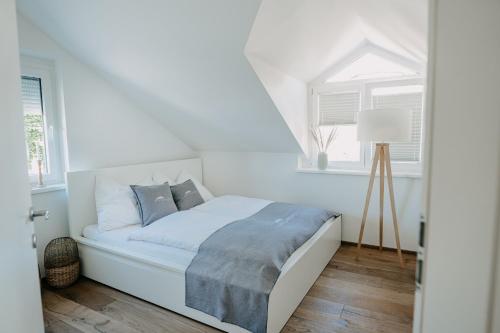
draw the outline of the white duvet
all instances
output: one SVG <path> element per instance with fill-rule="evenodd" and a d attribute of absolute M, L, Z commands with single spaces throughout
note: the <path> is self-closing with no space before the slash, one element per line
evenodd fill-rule
<path fill-rule="evenodd" d="M 154 243 L 178 248 L 190 251 L 197 252 L 200 245 L 213 233 L 219 229 L 230 223 L 250 216 L 256 213 L 266 206 L 271 203 L 271 201 L 260 199 L 250 198 L 238 196 L 222 196 L 213 199 L 203 204 L 186 211 L 178 212 L 167 216 L 143 228 L 138 229 L 129 235 L 129 239 Z"/>

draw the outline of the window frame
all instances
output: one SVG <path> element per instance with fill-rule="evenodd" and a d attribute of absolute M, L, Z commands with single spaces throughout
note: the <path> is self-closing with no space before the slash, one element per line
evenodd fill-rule
<path fill-rule="evenodd" d="M 30 77 L 39 78 L 41 81 L 42 105 L 43 109 L 47 167 L 47 173 L 43 174 L 44 185 L 51 185 L 64 183 L 64 174 L 61 141 L 61 131 L 60 110 L 57 97 L 57 77 L 54 63 L 51 61 L 31 56 L 21 55 L 20 59 L 21 69 L 21 80 L 23 76 Z M 30 181 L 34 188 L 38 183 L 38 174 L 29 173 Z"/>
<path fill-rule="evenodd" d="M 309 125 L 317 126 L 319 122 L 318 97 L 320 93 L 340 93 L 350 91 L 360 91 L 360 110 L 371 108 L 372 104 L 371 92 L 374 88 L 411 85 L 423 85 L 422 108 L 425 107 L 425 80 L 423 76 L 419 76 L 376 79 L 364 79 L 341 82 L 333 82 L 317 83 L 309 85 L 310 95 L 310 100 L 308 106 Z M 372 154 L 371 143 L 360 143 L 360 162 L 341 162 L 329 161 L 327 170 L 342 171 L 365 172 L 371 170 L 372 160 Z M 421 156 L 420 161 L 416 162 L 404 161 L 391 161 L 392 171 L 396 173 L 421 174 L 422 170 L 422 147 L 424 139 L 424 132 L 423 128 L 425 123 L 423 108 L 422 110 L 421 141 Z M 318 150 L 313 143 L 312 135 L 309 132 L 309 156 L 308 161 L 304 161 L 303 165 L 310 167 L 317 168 L 317 160 L 313 157 L 317 156 Z"/>
<path fill-rule="evenodd" d="M 319 125 L 319 95 L 322 93 L 342 93 L 355 92 L 359 93 L 360 99 L 358 113 L 361 109 L 362 101 L 364 98 L 363 92 L 359 84 L 348 82 L 344 82 L 340 83 L 328 83 L 312 88 L 312 100 L 311 105 L 312 109 L 310 115 L 311 122 L 310 125 L 317 126 Z M 363 144 L 360 145 L 360 162 L 336 161 L 338 162 L 329 161 L 328 168 L 341 169 L 362 169 L 365 162 L 365 154 Z M 309 132 L 309 136 L 311 151 L 315 157 L 318 153 L 318 149 L 313 143 L 311 134 Z M 348 125 L 340 125 L 343 126 L 350 126 Z"/>
<path fill-rule="evenodd" d="M 391 161 L 392 171 L 399 172 L 422 173 L 422 153 L 423 145 L 424 123 L 425 123 L 424 119 L 425 93 L 425 82 L 423 78 L 411 78 L 409 79 L 405 79 L 389 80 L 377 82 L 378 81 L 369 82 L 365 85 L 366 91 L 366 102 L 369 108 L 373 108 L 372 99 L 372 90 L 377 88 L 410 86 L 417 85 L 421 85 L 423 89 L 422 94 L 422 106 L 420 146 L 420 157 L 419 161 Z M 367 159 L 371 161 L 373 156 L 372 144 L 366 144 L 370 146 L 370 148 L 366 150 L 368 154 Z"/>

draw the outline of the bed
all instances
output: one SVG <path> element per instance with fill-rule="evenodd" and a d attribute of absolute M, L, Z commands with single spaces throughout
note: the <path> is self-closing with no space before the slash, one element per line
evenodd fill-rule
<path fill-rule="evenodd" d="M 96 226 L 97 221 L 94 194 L 95 175 L 113 176 L 117 181 L 132 184 L 155 172 L 161 172 L 174 178 L 184 169 L 202 182 L 202 164 L 200 158 L 190 159 L 86 171 L 69 172 L 67 176 L 70 234 L 78 243 L 82 265 L 82 274 L 89 278 L 222 330 L 229 332 L 249 332 L 241 327 L 220 321 L 216 318 L 185 305 L 185 272 L 196 252 L 169 246 L 139 241 L 129 240 L 130 236 L 140 227 L 136 225 L 106 232 L 99 232 Z M 279 332 L 338 248 L 341 240 L 341 217 L 328 219 L 314 235 L 292 254 L 283 267 L 269 298 L 267 332 Z"/>

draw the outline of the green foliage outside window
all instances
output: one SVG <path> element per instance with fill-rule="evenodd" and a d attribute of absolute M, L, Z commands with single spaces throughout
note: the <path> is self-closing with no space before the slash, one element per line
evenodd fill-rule
<path fill-rule="evenodd" d="M 25 132 L 27 149 L 28 159 L 28 169 L 37 172 L 37 169 L 33 170 L 34 161 L 41 159 L 45 170 L 46 161 L 45 160 L 46 153 L 45 152 L 44 123 L 43 114 L 26 113 L 24 116 Z"/>

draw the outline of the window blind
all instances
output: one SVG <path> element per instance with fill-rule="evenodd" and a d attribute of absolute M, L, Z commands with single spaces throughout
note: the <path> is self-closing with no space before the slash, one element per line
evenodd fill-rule
<path fill-rule="evenodd" d="M 319 125 L 355 124 L 357 120 L 357 114 L 360 108 L 360 94 L 357 90 L 352 92 L 326 93 L 319 94 L 318 97 Z"/>
<path fill-rule="evenodd" d="M 21 85 L 23 109 L 25 114 L 37 114 L 41 115 L 43 113 L 42 102 L 41 85 L 41 81 L 39 78 L 35 78 L 23 76 L 21 81 Z"/>
<path fill-rule="evenodd" d="M 420 162 L 421 148 L 422 122 L 423 92 L 414 92 L 412 93 L 388 94 L 372 96 L 372 102 L 373 108 L 387 108 L 410 109 L 412 112 L 412 117 L 411 140 L 409 143 L 395 143 L 390 145 L 391 160 L 395 161 Z"/>
<path fill-rule="evenodd" d="M 21 81 L 22 105 L 23 103 L 24 123 L 27 155 L 28 159 L 28 169 L 30 174 L 36 174 L 38 170 L 37 160 L 42 160 L 44 172 L 48 172 L 47 158 L 46 153 L 45 130 L 42 93 L 42 86 L 41 79 L 32 77 L 22 76 Z"/>

